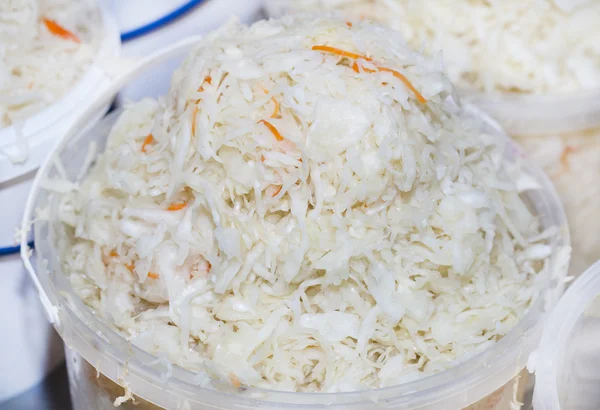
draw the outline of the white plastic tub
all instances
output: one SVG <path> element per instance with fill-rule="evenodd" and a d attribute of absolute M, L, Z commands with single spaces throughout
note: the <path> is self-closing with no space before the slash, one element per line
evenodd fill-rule
<path fill-rule="evenodd" d="M 0 151 L 7 154 L 0 156 L 0 184 L 38 168 L 61 137 L 72 125 L 75 120 L 83 111 L 93 97 L 100 94 L 110 84 L 110 76 L 106 71 L 106 61 L 114 60 L 118 56 L 120 48 L 120 41 L 119 32 L 115 21 L 103 5 L 99 2 L 102 18 L 103 33 L 104 37 L 101 43 L 95 60 L 86 72 L 70 91 L 57 101 L 36 114 L 8 127 L 0 128 Z M 15 142 L 27 140 L 28 152 L 23 161 L 10 160 L 20 156 L 21 151 Z M 96 119 L 101 118 L 104 112 L 98 111 Z"/>
<path fill-rule="evenodd" d="M 3 204 L 0 222 L 0 250 L 17 245 L 14 239 L 15 231 L 19 226 L 28 192 L 33 180 L 34 172 L 48 156 L 48 154 L 96 96 L 101 95 L 111 82 L 111 75 L 105 71 L 106 61 L 113 63 L 120 50 L 119 32 L 114 19 L 100 1 L 104 39 L 100 45 L 96 58 L 82 78 L 60 99 L 36 114 L 8 127 L 0 128 L 0 151 L 8 155 L 0 154 L 0 203 Z M 14 161 L 15 157 L 20 156 L 22 150 L 15 142 L 26 140 L 27 154 L 23 161 Z M 99 120 L 109 108 L 109 101 L 89 121 L 89 126 Z"/>
<path fill-rule="evenodd" d="M 81 114 L 94 96 L 100 94 L 110 83 L 110 77 L 101 66 L 103 61 L 115 58 L 119 53 L 120 46 L 119 33 L 114 20 L 100 3 L 104 36 L 95 61 L 84 75 L 65 96 L 39 113 L 9 127 L 0 128 L 0 150 L 16 156 L 21 152 L 15 144 L 16 137 L 29 139 L 29 153 L 24 161 L 15 163 L 7 156 L 0 154 L 0 207 L 2 211 L 0 219 L 0 324 L 3 338 L 0 354 L 0 402 L 19 394 L 40 382 L 63 358 L 60 339 L 44 318 L 43 310 L 37 297 L 32 297 L 36 292 L 18 256 L 18 249 L 15 234 L 22 218 L 26 200 L 33 182 L 35 171 L 64 134 Z M 108 108 L 109 101 L 89 119 L 90 124 L 100 118 Z"/>
<path fill-rule="evenodd" d="M 500 123 L 510 135 L 524 137 L 562 134 L 581 131 L 600 127 L 600 88 L 582 90 L 572 93 L 539 95 L 515 94 L 486 94 L 463 92 L 465 100 L 474 104 L 486 111 Z"/>
<path fill-rule="evenodd" d="M 63 349 L 61 339 L 47 321 L 35 288 L 31 283 L 26 271 L 18 254 L 1 257 L 0 266 L 0 308 L 3 313 L 1 317 L 2 340 L 0 352 L 0 403 L 27 390 L 39 382 L 59 363 L 63 361 Z"/>
<path fill-rule="evenodd" d="M 257 409 L 339 409 L 358 410 L 381 409 L 506 409 L 522 398 L 528 377 L 522 377 L 529 355 L 537 346 L 546 310 L 562 293 L 563 283 L 560 279 L 567 269 L 557 261 L 564 260 L 559 254 L 568 251 L 569 239 L 562 208 L 550 183 L 537 168 L 527 165 L 527 169 L 542 186 L 542 190 L 528 192 L 526 196 L 531 207 L 538 214 L 543 225 L 561 227 L 563 234 L 560 241 L 554 245 L 554 270 L 558 277 L 548 278 L 547 287 L 522 321 L 507 335 L 491 348 L 450 370 L 425 379 L 386 389 L 338 394 L 287 393 L 257 389 L 233 389 L 214 382 L 207 386 L 199 386 L 198 376 L 175 366 L 170 373 L 164 362 L 132 345 L 96 318 L 72 290 L 62 271 L 54 249 L 56 223 L 38 220 L 34 226 L 38 256 L 38 270 L 34 270 L 26 251 L 21 251 L 25 263 L 39 287 L 40 296 L 51 319 L 66 345 L 70 384 L 75 410 L 108 408 L 112 403 L 121 404 L 124 409 Z M 77 178 L 91 143 L 95 143 L 97 152 L 103 152 L 108 133 L 118 114 L 113 113 L 88 132 L 80 132 L 88 117 L 95 114 L 93 106 L 54 151 L 51 158 L 59 158 L 69 179 Z M 37 207 L 48 206 L 55 211 L 59 196 L 42 189 L 41 180 L 58 176 L 55 162 L 49 160 L 40 170 L 26 208 L 25 221 L 29 221 Z M 151 57 L 114 85 L 113 92 L 134 79 L 141 78 L 150 70 L 156 69 L 159 63 L 169 64 L 167 57 L 178 58 L 188 47 L 184 45 L 171 50 L 170 55 L 162 54 Z M 507 160 L 521 160 L 522 152 L 509 142 Z M 113 96 L 108 94 L 94 104 L 98 108 Z M 488 121 L 490 132 L 501 134 L 494 122 Z M 27 241 L 23 232 L 22 243 Z"/>

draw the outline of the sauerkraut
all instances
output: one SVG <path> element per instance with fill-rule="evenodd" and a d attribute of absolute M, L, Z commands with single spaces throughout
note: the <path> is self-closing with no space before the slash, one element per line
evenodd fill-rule
<path fill-rule="evenodd" d="M 87 69 L 92 61 L 101 40 L 101 15 L 95 0 L 1 0 L 0 5 L 0 128 L 8 126 L 34 114 L 56 101 L 70 90 Z"/>
<path fill-rule="evenodd" d="M 441 62 L 412 51 L 399 33 L 367 22 L 348 23 L 329 17 L 296 16 L 261 22 L 249 27 L 233 23 L 204 38 L 174 75 L 169 93 L 158 100 L 147 99 L 127 106 L 109 135 L 106 149 L 81 183 L 56 185 L 64 194 L 59 209 L 58 249 L 64 271 L 78 295 L 96 314 L 134 344 L 168 362 L 199 373 L 199 383 L 220 379 L 234 387 L 249 386 L 297 392 L 339 392 L 388 386 L 427 376 L 451 367 L 495 343 L 519 321 L 549 277 L 552 231 L 540 232 L 540 224 L 519 195 L 521 190 L 535 188 L 517 166 L 504 160 L 504 140 L 484 133 L 481 123 L 463 114 L 451 101 L 452 87 L 443 72 Z"/>
<path fill-rule="evenodd" d="M 600 220 L 597 216 L 598 208 L 600 201 L 600 129 L 596 129 L 578 133 L 537 137 L 519 138 L 519 142 L 530 152 L 532 156 L 544 169 L 552 179 L 562 200 L 569 223 L 573 248 L 570 270 L 572 274 L 577 275 L 582 273 L 597 260 L 600 255 L 600 242 L 596 236 L 600 226 Z"/>
<path fill-rule="evenodd" d="M 353 21 L 365 18 L 384 23 L 402 32 L 415 48 L 423 47 L 430 52 L 443 51 L 445 64 L 452 81 L 463 88 L 482 92 L 539 93 L 555 93 L 600 87 L 600 0 L 568 1 L 536 0 L 306 0 L 302 1 L 284 0 L 269 0 L 271 13 L 278 14 L 286 12 L 336 10 Z"/>

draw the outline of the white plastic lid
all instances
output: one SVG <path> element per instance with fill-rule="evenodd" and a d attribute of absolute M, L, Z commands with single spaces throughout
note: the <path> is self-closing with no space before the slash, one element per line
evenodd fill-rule
<path fill-rule="evenodd" d="M 531 364 L 535 371 L 536 380 L 534 394 L 534 410 L 600 410 L 600 262 L 598 261 L 576 280 L 562 297 L 549 318 L 542 335 L 539 348 L 532 359 Z"/>

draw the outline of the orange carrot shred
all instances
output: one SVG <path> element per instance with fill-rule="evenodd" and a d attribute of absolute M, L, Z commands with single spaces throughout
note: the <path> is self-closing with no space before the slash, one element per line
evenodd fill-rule
<path fill-rule="evenodd" d="M 271 118 L 275 118 L 279 116 L 280 109 L 280 105 L 278 101 L 273 97 L 271 100 L 274 104 L 274 108 Z"/>
<path fill-rule="evenodd" d="M 169 211 L 176 211 L 181 210 L 187 207 L 187 203 L 183 202 L 183 203 L 174 204 L 169 206 L 167 209 Z"/>
<path fill-rule="evenodd" d="M 80 39 L 74 34 L 70 31 L 66 29 L 53 20 L 47 18 L 43 18 L 43 22 L 46 27 L 50 33 L 58 37 L 75 42 L 76 43 L 81 43 Z"/>
<path fill-rule="evenodd" d="M 261 162 L 264 162 L 265 160 L 265 156 L 263 155 L 261 155 Z"/>
<path fill-rule="evenodd" d="M 109 254 L 109 256 L 113 257 L 117 257 L 118 255 L 118 253 L 117 252 L 113 250 L 113 252 L 112 250 Z"/>
<path fill-rule="evenodd" d="M 368 57 L 358 54 L 350 52 L 336 48 L 328 46 L 320 45 L 312 46 L 312 50 L 318 51 L 322 51 L 353 59 L 363 59 L 367 61 L 372 61 L 372 59 Z"/>
<path fill-rule="evenodd" d="M 383 67 L 378 67 L 378 71 L 383 72 L 388 72 L 393 74 L 394 76 L 402 81 L 406 87 L 410 89 L 414 94 L 419 102 L 423 103 L 427 103 L 427 101 L 423 96 L 405 76 L 399 72 L 395 70 L 389 68 Z M 313 46 L 311 50 L 315 50 L 327 52 L 349 58 L 356 59 L 363 59 L 367 61 L 373 61 L 370 58 L 354 53 L 332 47 L 326 46 Z M 352 66 L 353 70 L 358 73 L 359 71 L 357 62 L 354 62 Z M 364 71 L 369 73 L 375 71 L 368 69 L 364 69 Z"/>
<path fill-rule="evenodd" d="M 359 73 L 359 67 L 357 62 L 354 62 L 352 66 L 352 69 L 357 73 Z M 376 71 L 365 67 L 362 67 L 362 70 L 367 73 L 372 73 Z"/>
<path fill-rule="evenodd" d="M 135 268 L 135 266 L 133 265 L 125 264 L 124 266 L 131 272 L 133 272 Z"/>
<path fill-rule="evenodd" d="M 145 139 L 142 145 L 141 150 L 144 153 L 148 152 L 147 151 L 146 147 L 154 141 L 153 135 L 151 134 L 149 134 Z"/>
<path fill-rule="evenodd" d="M 232 385 L 237 388 L 241 387 L 241 383 L 235 374 L 231 373 L 229 375 L 229 379 Z"/>
<path fill-rule="evenodd" d="M 569 163 L 568 158 L 570 154 L 577 151 L 577 149 L 571 146 L 567 146 L 562 152 L 560 157 L 560 161 L 562 165 L 565 169 L 569 169 Z"/>
<path fill-rule="evenodd" d="M 212 268 L 212 264 L 211 263 L 207 261 L 207 271 L 210 272 Z"/>
<path fill-rule="evenodd" d="M 277 141 L 283 141 L 284 139 L 283 137 L 277 129 L 269 122 L 265 120 L 261 120 L 257 123 L 261 123 L 265 125 L 274 136 L 275 137 Z"/>
<path fill-rule="evenodd" d="M 397 71 L 389 68 L 381 67 L 377 69 L 380 71 L 392 73 L 394 76 L 402 81 L 406 87 L 410 89 L 415 95 L 418 101 L 422 103 L 427 103 L 427 101 L 423 96 L 413 85 L 404 75 Z"/>
<path fill-rule="evenodd" d="M 209 84 L 210 86 L 212 83 L 212 77 L 210 76 L 206 76 L 203 81 L 203 82 L 200 87 L 199 87 L 197 91 L 199 92 L 203 92 L 204 90 L 204 84 L 205 82 Z"/>
<path fill-rule="evenodd" d="M 282 186 L 279 186 L 277 190 L 272 194 L 272 197 L 274 197 L 278 195 L 281 191 L 282 190 Z"/>
<path fill-rule="evenodd" d="M 192 135 L 193 137 L 195 135 L 196 127 L 196 119 L 198 112 L 198 107 L 196 104 L 193 109 L 192 116 L 192 123 L 191 127 Z"/>
<path fill-rule="evenodd" d="M 350 22 L 346 22 L 346 25 L 350 28 L 354 27 L 352 26 L 354 25 Z"/>
<path fill-rule="evenodd" d="M 151 272 L 150 272 L 146 275 L 151 279 L 158 279 L 159 277 L 159 275 L 155 273 Z"/>

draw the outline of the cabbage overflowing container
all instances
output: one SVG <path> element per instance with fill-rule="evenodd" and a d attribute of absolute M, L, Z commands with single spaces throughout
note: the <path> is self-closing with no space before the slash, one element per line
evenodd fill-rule
<path fill-rule="evenodd" d="M 33 267 L 25 247 L 26 231 L 22 237 L 22 254 L 51 320 L 66 344 L 71 392 L 76 409 L 103 409 L 113 404 L 128 408 L 209 409 L 287 409 L 379 409 L 502 409 L 517 406 L 524 398 L 530 380 L 525 370 L 530 354 L 536 349 L 548 311 L 560 297 L 564 288 L 569 250 L 569 237 L 561 205 L 550 183 L 541 171 L 527 162 L 521 150 L 506 138 L 501 129 L 491 120 L 474 108 L 459 108 L 450 101 L 444 103 L 449 115 L 463 117 L 465 126 L 482 125 L 485 134 L 494 137 L 489 142 L 505 141 L 506 145 L 496 160 L 521 172 L 514 204 L 521 214 L 531 214 L 539 225 L 540 243 L 519 254 L 522 259 L 544 259 L 543 263 L 529 265 L 535 272 L 536 294 L 524 314 L 508 332 L 474 353 L 454 363 L 447 369 L 376 389 L 337 386 L 335 392 L 291 392 L 245 385 L 250 376 L 243 373 L 222 375 L 218 367 L 213 367 L 209 376 L 202 369 L 192 372 L 174 364 L 165 354 L 150 354 L 126 338 L 102 317 L 104 307 L 90 308 L 73 288 L 73 278 L 65 272 L 62 258 L 67 240 L 64 236 L 65 200 L 84 183 L 91 167 L 100 163 L 99 154 L 107 150 L 107 138 L 122 112 L 112 113 L 90 130 L 82 131 L 89 120 L 124 86 L 134 80 L 151 83 L 148 73 L 189 49 L 191 40 L 164 52 L 151 56 L 121 78 L 82 115 L 39 172 L 26 208 L 25 227 L 33 220 L 37 257 L 37 271 Z M 410 112 L 431 98 L 433 110 L 441 106 L 436 87 L 446 87 L 431 80 L 423 95 L 396 69 L 374 63 L 356 54 L 327 46 L 314 46 L 312 51 L 296 51 L 311 61 L 302 67 L 309 72 L 322 64 L 325 78 L 328 70 L 350 73 L 354 85 L 369 84 L 402 101 Z M 289 113 L 288 100 L 281 104 L 265 90 L 258 89 L 259 100 L 273 118 Z M 284 138 L 273 124 L 284 126 L 281 122 L 272 119 L 259 121 L 261 137 L 268 144 L 283 142 Z M 328 330 L 318 329 L 317 315 L 303 315 L 299 322 L 317 338 Z M 256 72 L 256 67 L 247 61 L 226 66 L 239 76 Z M 202 93 L 222 83 L 211 72 L 193 92 Z M 151 144 L 161 144 L 159 135 L 149 134 L 136 149 L 152 152 Z M 148 97 L 155 97 L 164 93 L 163 83 L 148 88 Z M 161 280 L 160 273 L 149 272 L 142 275 L 144 281 Z M 334 31 L 347 30 L 343 22 L 332 23 L 320 21 L 322 25 L 331 24 Z M 177 202 L 167 210 L 178 212 L 188 207 L 187 203 Z M 235 48 L 229 48 L 222 61 L 241 55 Z M 277 32 L 279 23 L 264 23 L 269 35 Z M 299 168 L 313 161 L 309 155 L 291 165 Z M 480 205 L 486 198 L 465 195 L 465 200 Z M 291 190 L 299 183 L 273 190 L 270 195 L 275 199 L 282 189 Z M 245 100 L 253 102 L 252 91 L 242 86 Z M 192 134 L 201 126 L 206 123 L 191 120 Z M 281 157 L 265 151 L 265 163 Z M 191 78 L 179 73 L 174 78 L 184 84 Z M 101 258 L 119 258 L 119 251 L 115 250 Z M 339 325 L 346 330 L 350 324 L 345 315 Z M 125 265 L 124 273 L 137 271 L 136 266 Z M 338 65 L 336 54 L 351 62 Z M 331 339 L 333 334 L 346 331 L 335 327 L 329 330 Z M 366 25 L 363 29 L 372 34 L 379 29 Z M 218 284 L 222 274 L 216 271 L 212 280 Z M 457 269 L 466 269 L 458 257 L 455 261 Z M 381 297 L 384 288 L 376 287 L 375 298 Z M 191 112 L 194 119 L 198 112 L 185 105 L 186 113 Z M 324 150 L 338 148 L 326 146 L 327 140 L 320 140 Z M 183 101 L 173 97 L 169 102 L 183 105 Z M 203 67 L 192 60 L 186 67 Z M 248 104 L 242 99 L 234 99 L 235 103 Z M 504 189 L 514 189 L 495 180 Z M 478 151 L 469 151 L 475 159 Z M 107 267 L 111 259 L 102 259 Z M 386 315 L 395 316 L 393 308 Z M 235 93 L 237 86 L 228 83 Z M 245 364 L 224 362 L 232 366 Z M 270 59 L 273 68 L 276 60 Z"/>
<path fill-rule="evenodd" d="M 178 368 L 135 347 L 98 320 L 73 291 L 60 269 L 53 244 L 52 223 L 42 221 L 35 223 L 35 233 L 36 241 L 38 260 L 37 278 L 50 315 L 66 346 L 69 380 L 75 409 L 103 409 L 115 402 L 123 402 L 120 408 L 142 409 L 169 408 L 207 409 L 211 408 L 234 409 L 251 408 L 264 409 L 307 408 L 378 409 L 426 408 L 437 409 L 457 408 L 480 409 L 509 409 L 510 404 L 523 399 L 529 376 L 524 370 L 530 353 L 536 349 L 546 312 L 544 298 L 540 298 L 520 323 L 507 335 L 489 349 L 452 369 L 431 377 L 396 387 L 351 393 L 326 394 L 286 393 L 255 389 L 240 392 L 222 391 L 199 387 L 197 378 L 194 374 Z M 65 170 L 69 178 L 76 179 L 92 143 L 101 153 L 108 132 L 118 114 L 112 114 L 89 132 L 77 135 L 66 140 L 56 153 L 66 166 Z M 533 193 L 527 199 L 546 226 L 565 226 L 565 221 L 560 206 L 550 185 L 537 169 L 531 168 L 532 175 L 545 186 L 544 190 Z M 31 213 L 38 206 L 55 206 L 59 198 L 39 188 L 34 190 L 28 209 Z M 563 282 L 554 282 L 548 277 L 548 287 L 544 292 L 549 301 L 556 300 L 561 293 Z M 38 176 L 38 183 L 44 178 L 57 176 L 57 170 L 49 164 Z M 556 246 L 563 247 L 568 245 L 568 234 Z M 566 269 L 557 262 L 556 270 Z"/>
<path fill-rule="evenodd" d="M 52 221 L 39 221 L 34 224 L 34 234 L 36 239 L 37 269 L 33 274 L 39 282 L 42 299 L 53 323 L 65 343 L 70 386 L 75 409 L 103 409 L 114 403 L 122 403 L 120 408 L 130 409 L 242 409 L 246 408 L 267 409 L 335 409 L 405 409 L 508 409 L 513 404 L 523 400 L 532 380 L 525 369 L 530 355 L 537 347 L 547 311 L 560 296 L 565 282 L 548 278 L 548 285 L 520 323 L 497 343 L 467 361 L 437 375 L 398 386 L 369 391 L 323 394 L 289 393 L 250 388 L 237 391 L 222 385 L 201 387 L 203 380 L 195 374 L 177 367 L 136 347 L 102 323 L 76 295 L 62 272 L 53 241 L 55 237 Z M 561 241 L 555 245 L 556 259 L 553 266 L 559 278 L 567 270 L 559 254 L 569 243 L 561 208 L 552 187 L 540 171 L 531 166 L 530 173 L 545 188 L 525 194 L 526 200 L 545 226 L 562 226 L 565 232 Z M 65 140 L 54 155 L 64 163 L 67 177 L 76 181 L 92 143 L 99 153 L 103 150 L 108 132 L 116 119 L 116 113 L 103 120 L 89 132 L 76 134 Z M 44 178 L 55 178 L 59 171 L 49 162 L 40 173 L 27 210 L 28 221 L 36 207 L 55 208 L 60 197 L 42 189 L 39 185 Z M 508 157 L 521 158 L 517 148 Z"/>

